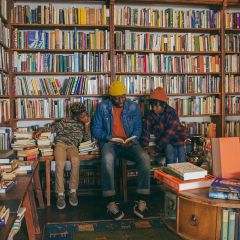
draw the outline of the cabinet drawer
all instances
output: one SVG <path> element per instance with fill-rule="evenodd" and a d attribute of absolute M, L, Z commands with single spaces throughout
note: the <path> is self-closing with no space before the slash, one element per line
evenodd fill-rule
<path fill-rule="evenodd" d="M 205 240 L 214 240 L 215 238 L 216 227 L 217 211 L 217 207 L 215 207 L 208 205 L 190 201 L 184 198 L 180 197 L 179 198 L 179 210 L 178 208 L 179 216 L 179 233 L 185 236 L 190 239 Z"/>

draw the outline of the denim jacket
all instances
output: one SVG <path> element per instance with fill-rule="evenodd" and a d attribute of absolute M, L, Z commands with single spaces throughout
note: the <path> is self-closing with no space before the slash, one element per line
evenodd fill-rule
<path fill-rule="evenodd" d="M 93 136 L 101 143 L 101 142 L 105 142 L 112 138 L 113 115 L 112 110 L 112 103 L 110 99 L 106 99 L 108 100 L 103 100 L 98 106 L 92 120 L 91 128 Z M 141 135 L 142 129 L 142 121 L 140 108 L 138 104 L 134 102 L 127 99 L 124 104 L 123 111 L 121 117 L 121 118 L 127 137 L 136 136 L 137 136 L 136 143 L 139 139 Z"/>

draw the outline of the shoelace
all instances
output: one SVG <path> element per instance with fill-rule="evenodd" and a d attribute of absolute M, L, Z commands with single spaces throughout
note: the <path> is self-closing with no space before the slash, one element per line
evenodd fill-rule
<path fill-rule="evenodd" d="M 112 203 L 109 203 L 107 207 L 107 211 L 112 213 L 115 214 L 119 212 L 118 204 L 114 202 L 110 202 Z"/>
<path fill-rule="evenodd" d="M 141 200 L 137 202 L 138 204 L 138 209 L 143 212 L 144 211 L 147 209 L 147 206 L 145 201 Z"/>

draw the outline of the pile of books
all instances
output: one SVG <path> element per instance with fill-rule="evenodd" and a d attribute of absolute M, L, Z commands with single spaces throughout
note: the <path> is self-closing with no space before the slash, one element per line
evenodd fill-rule
<path fill-rule="evenodd" d="M 155 178 L 164 183 L 167 187 L 171 188 L 176 191 L 181 191 L 200 188 L 209 187 L 215 178 L 207 173 L 207 171 L 195 165 L 188 162 L 185 163 L 178 163 L 168 164 L 167 167 L 162 167 L 164 168 L 154 170 L 154 178 Z"/>
<path fill-rule="evenodd" d="M 0 229 L 6 225 L 9 217 L 10 210 L 8 207 L 7 209 L 5 205 L 0 205 Z"/>
<path fill-rule="evenodd" d="M 20 160 L 36 160 L 38 156 L 39 152 L 38 148 L 35 141 L 32 137 L 33 133 L 33 131 L 29 131 L 28 129 L 22 128 L 18 128 L 14 133 L 14 143 L 12 143 L 12 146 L 13 150 L 17 151 L 17 158 Z"/>
<path fill-rule="evenodd" d="M 79 153 L 84 155 L 85 154 L 89 154 L 93 153 L 95 154 L 99 153 L 99 150 L 97 145 L 95 141 L 88 140 L 90 141 L 83 142 L 80 144 L 79 149 Z"/>
<path fill-rule="evenodd" d="M 10 149 L 6 150 L 0 150 L 0 164 L 5 164 L 10 163 L 11 160 L 15 157 L 13 149 Z"/>
<path fill-rule="evenodd" d="M 37 139 L 37 145 L 41 154 L 41 156 L 52 156 L 53 154 L 53 150 L 51 144 L 52 135 L 51 132 L 43 132 L 42 134 L 41 132 L 41 136 Z"/>
<path fill-rule="evenodd" d="M 228 200 L 240 200 L 240 180 L 231 179 L 225 178 L 216 177 L 216 178 L 211 185 L 210 189 L 209 190 L 209 198 L 223 199 Z"/>

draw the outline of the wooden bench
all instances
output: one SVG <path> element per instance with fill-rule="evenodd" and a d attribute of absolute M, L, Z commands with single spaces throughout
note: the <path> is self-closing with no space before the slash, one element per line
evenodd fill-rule
<path fill-rule="evenodd" d="M 50 206 L 51 202 L 51 187 L 50 183 L 51 171 L 51 161 L 55 160 L 54 159 L 54 156 L 45 156 L 39 158 L 39 162 L 41 162 L 45 163 L 45 172 L 46 190 L 46 194 L 47 206 Z M 124 202 L 127 202 L 127 160 L 122 158 L 120 161 L 119 166 L 121 170 L 120 179 L 120 194 Z M 95 159 L 99 159 L 99 154 L 88 154 L 84 155 L 80 154 L 79 157 L 81 161 L 86 161 Z"/>

